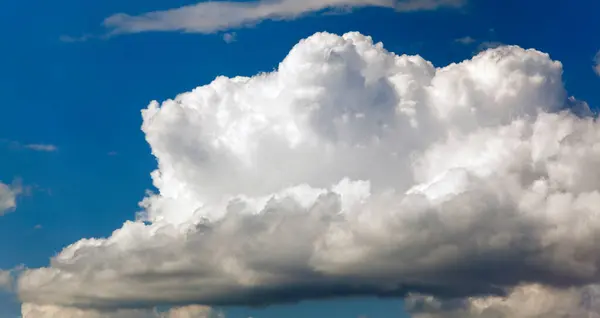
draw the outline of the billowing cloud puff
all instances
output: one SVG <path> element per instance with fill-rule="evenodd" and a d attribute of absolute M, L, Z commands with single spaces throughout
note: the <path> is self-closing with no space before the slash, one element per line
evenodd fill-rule
<path fill-rule="evenodd" d="M 275 72 L 235 78 L 219 77 L 209 84 L 162 103 L 152 102 L 143 113 L 143 130 L 159 165 L 152 175 L 158 193 L 143 199 L 140 219 L 123 225 L 108 238 L 84 239 L 65 248 L 47 267 L 25 271 L 19 279 L 19 296 L 26 303 L 108 309 L 193 304 L 265 304 L 349 295 L 403 296 L 416 293 L 450 299 L 509 294 L 513 288 L 531 283 L 558 289 L 589 285 L 600 280 L 600 246 L 596 243 L 600 230 L 600 125 L 591 117 L 586 104 L 568 97 L 562 83 L 562 65 L 543 53 L 512 46 L 491 49 L 461 63 L 437 68 L 419 56 L 395 55 L 361 34 L 351 32 L 342 36 L 319 32 L 296 45 Z"/>
<path fill-rule="evenodd" d="M 10 186 L 1 182 L 0 183 L 0 216 L 16 208 L 16 197 L 21 191 L 21 187 L 17 184 L 13 187 Z"/>
<path fill-rule="evenodd" d="M 154 309 L 124 309 L 108 311 L 99 311 L 92 309 L 85 309 L 65 307 L 49 305 L 38 305 L 26 303 L 22 305 L 22 317 L 25 318 L 215 318 L 222 317 L 208 307 L 195 305 L 174 308 L 166 312 L 160 312 Z"/>
<path fill-rule="evenodd" d="M 516 287 L 507 297 L 472 297 L 467 299 L 439 300 L 429 296 L 412 295 L 406 299 L 407 310 L 412 313 L 412 318 L 552 318 L 578 317 L 593 318 L 600 318 L 600 285 L 592 285 L 581 288 L 555 289 L 535 284 Z"/>

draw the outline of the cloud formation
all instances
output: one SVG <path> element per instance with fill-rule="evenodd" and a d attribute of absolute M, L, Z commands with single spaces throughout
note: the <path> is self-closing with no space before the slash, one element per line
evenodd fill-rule
<path fill-rule="evenodd" d="M 237 39 L 237 34 L 234 32 L 230 32 L 228 33 L 224 33 L 223 36 L 223 40 L 227 43 L 231 43 L 236 41 Z"/>
<path fill-rule="evenodd" d="M 362 295 L 397 296 L 420 294 L 446 299 L 509 295 L 525 284 L 536 284 L 557 290 L 590 285 L 600 280 L 600 246 L 595 243 L 600 233 L 600 125 L 590 114 L 587 104 L 568 97 L 562 82 L 562 64 L 540 52 L 509 45 L 487 50 L 468 60 L 438 69 L 419 56 L 395 55 L 362 34 L 350 33 L 340 36 L 320 32 L 298 43 L 274 72 L 250 77 L 221 78 L 160 104 L 154 100 L 142 113 L 144 133 L 158 161 L 158 169 L 151 174 L 158 192 L 143 199 L 140 220 L 126 223 L 107 238 L 81 239 L 54 257 L 48 267 L 25 271 L 19 278 L 19 295 L 24 303 L 98 309 L 149 308 L 159 305 L 272 304 L 306 299 Z"/>
<path fill-rule="evenodd" d="M 90 309 L 84 309 L 64 307 L 48 305 L 36 305 L 27 303 L 22 305 L 21 313 L 23 318 L 111 318 L 223 318 L 223 316 L 205 306 L 193 305 L 173 308 L 166 312 L 160 312 L 155 309 L 122 309 L 110 311 L 101 311 Z"/>
<path fill-rule="evenodd" d="M 22 188 L 17 180 L 12 186 L 0 182 L 0 216 L 4 215 L 4 214 L 13 210 L 16 208 L 16 197 L 22 192 Z"/>
<path fill-rule="evenodd" d="M 265 20 L 275 20 L 294 19 L 305 14 L 336 8 L 380 7 L 394 9 L 401 12 L 406 12 L 424 10 L 431 10 L 441 7 L 456 7 L 463 4 L 465 0 L 307 0 L 303 1 L 291 0 L 257 0 L 253 1 L 208 1 L 169 10 L 149 12 L 134 16 L 122 13 L 116 14 L 105 19 L 104 26 L 112 30 L 112 34 L 118 34 L 135 33 L 151 31 L 180 31 L 198 33 L 209 33 L 253 25 Z"/>
<path fill-rule="evenodd" d="M 600 285 L 592 285 L 580 288 L 555 289 L 535 284 L 530 284 L 517 287 L 506 297 L 473 297 L 465 299 L 440 300 L 430 296 L 411 295 L 405 302 L 405 308 L 413 318 L 531 318 L 535 317 L 552 318 L 578 317 L 593 318 L 600 318 Z"/>
<path fill-rule="evenodd" d="M 23 146 L 25 147 L 25 148 L 36 151 L 49 152 L 54 152 L 58 150 L 58 149 L 55 145 L 49 144 L 28 144 Z"/>
<path fill-rule="evenodd" d="M 466 36 L 464 37 L 463 37 L 455 39 L 455 42 L 462 43 L 460 44 L 468 45 L 473 43 L 477 41 L 476 40 L 470 36 Z"/>

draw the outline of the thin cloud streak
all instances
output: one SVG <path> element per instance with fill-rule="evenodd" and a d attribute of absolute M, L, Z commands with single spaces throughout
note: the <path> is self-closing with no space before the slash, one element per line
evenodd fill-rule
<path fill-rule="evenodd" d="M 58 150 L 58 149 L 55 145 L 49 144 L 28 144 L 23 146 L 25 148 L 36 151 L 49 152 L 54 152 Z"/>
<path fill-rule="evenodd" d="M 406 12 L 426 10 L 432 10 L 442 7 L 458 7 L 463 5 L 466 0 L 409 0 L 405 1 L 389 0 L 309 0 L 305 1 L 289 0 L 278 0 L 274 1 L 261 0 L 249 2 L 219 1 L 200 2 L 196 4 L 162 11 L 155 11 L 137 15 L 129 15 L 121 12 L 104 19 L 104 26 L 111 30 L 111 35 L 157 31 L 178 31 L 208 34 L 221 31 L 253 25 L 265 20 L 286 20 L 295 19 L 303 15 L 330 9 L 349 9 L 363 7 L 377 7 L 393 9 L 400 12 Z"/>

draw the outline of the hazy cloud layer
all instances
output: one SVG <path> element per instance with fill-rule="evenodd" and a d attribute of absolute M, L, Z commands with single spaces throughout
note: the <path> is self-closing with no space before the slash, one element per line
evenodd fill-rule
<path fill-rule="evenodd" d="M 302 1 L 292 0 L 260 0 L 256 1 L 210 1 L 200 2 L 196 4 L 168 10 L 150 12 L 134 16 L 122 13 L 116 14 L 105 19 L 104 24 L 107 28 L 111 29 L 113 34 L 134 33 L 152 31 L 180 31 L 200 33 L 211 33 L 256 24 L 264 20 L 272 20 L 293 19 L 305 14 L 330 9 L 367 7 L 367 6 L 388 8 L 403 12 L 423 10 L 431 10 L 441 7 L 455 7 L 463 4 L 465 0 L 306 0 Z"/>
<path fill-rule="evenodd" d="M 275 72 L 236 78 L 219 77 L 211 83 L 162 103 L 152 102 L 143 112 L 143 129 L 159 165 L 151 176 L 159 192 L 143 199 L 140 220 L 126 223 L 107 238 L 83 239 L 64 249 L 47 267 L 25 271 L 19 279 L 19 294 L 24 303 L 111 309 L 194 304 L 267 304 L 335 296 L 423 294 L 452 299 L 516 293 L 513 288 L 536 282 L 559 290 L 596 283 L 600 277 L 600 245 L 596 244 L 600 231 L 600 124 L 590 117 L 587 104 L 568 97 L 562 83 L 562 65 L 542 52 L 511 46 L 488 50 L 465 62 L 437 68 L 419 56 L 397 56 L 358 32 L 339 36 L 320 32 L 296 45 Z"/>

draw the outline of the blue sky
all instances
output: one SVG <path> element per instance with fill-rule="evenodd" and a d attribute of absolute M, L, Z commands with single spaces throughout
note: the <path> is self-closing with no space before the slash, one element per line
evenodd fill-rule
<path fill-rule="evenodd" d="M 418 54 L 438 66 L 469 59 L 488 43 L 512 44 L 549 53 L 552 59 L 563 62 L 563 79 L 569 94 L 587 102 L 594 109 L 600 105 L 600 78 L 593 70 L 595 54 L 600 50 L 598 38 L 600 2 L 589 0 L 570 2 L 547 0 L 469 0 L 463 7 L 399 13 L 386 8 L 358 8 L 349 13 L 329 14 L 312 14 L 284 21 L 263 21 L 253 26 L 239 27 L 207 34 L 175 31 L 125 34 L 106 39 L 95 37 L 107 33 L 101 22 L 113 14 L 123 12 L 131 15 L 174 8 L 196 3 L 188 0 L 107 1 L 86 1 L 64 0 L 59 2 L 33 1 L 0 1 L 0 31 L 5 44 L 0 52 L 0 94 L 3 104 L 0 129 L 0 181 L 9 184 L 18 177 L 29 190 L 18 197 L 16 210 L 0 217 L 0 268 L 9 269 L 22 264 L 30 268 L 47 266 L 50 258 L 66 246 L 84 237 L 107 237 L 125 221 L 134 219 L 146 189 L 152 189 L 150 172 L 156 168 L 156 162 L 140 128 L 142 123 L 140 112 L 152 100 L 162 101 L 210 82 L 217 76 L 250 76 L 265 71 L 272 71 L 298 41 L 320 31 L 342 34 L 349 31 L 358 31 L 384 43 L 385 48 L 396 53 Z M 400 300 L 366 299 L 336 300 L 272 307 L 265 309 L 225 308 L 228 317 L 358 317 L 362 315 L 372 318 L 403 317 Z M 8 294 L 0 302 L 0 316 L 15 317 L 19 314 L 19 303 Z M 31 149 L 32 144 L 54 145 L 57 149 L 50 151 Z M 235 40 L 229 43 L 223 39 L 224 32 L 235 32 Z M 455 40 L 466 37 L 473 39 L 464 43 Z"/>

